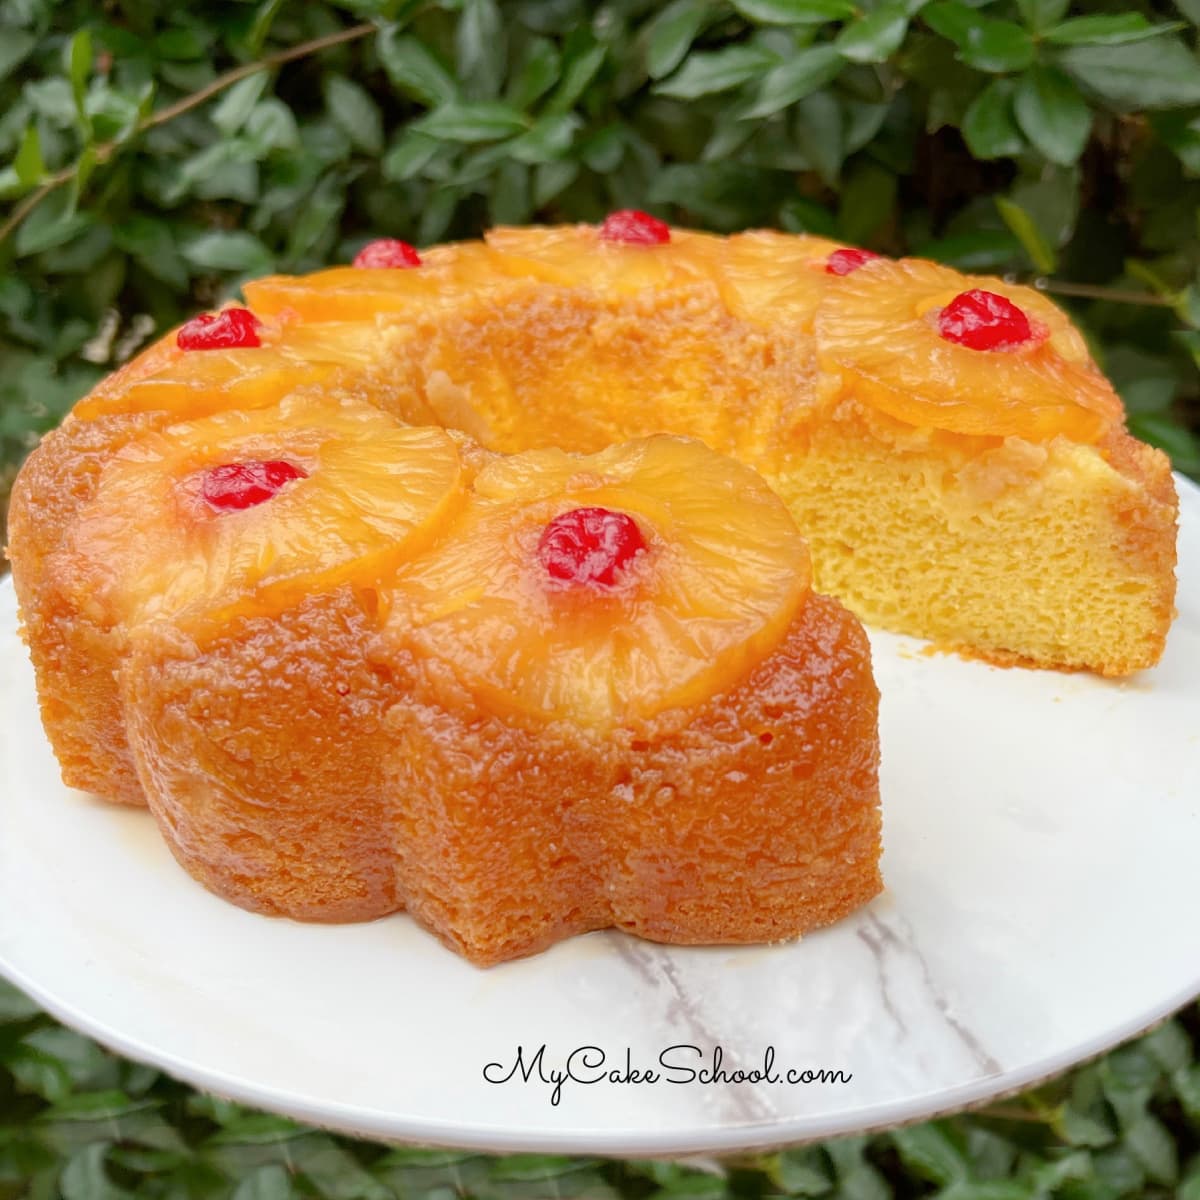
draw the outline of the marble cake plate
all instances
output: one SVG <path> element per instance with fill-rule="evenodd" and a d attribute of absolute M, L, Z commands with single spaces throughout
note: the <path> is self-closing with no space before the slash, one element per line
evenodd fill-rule
<path fill-rule="evenodd" d="M 906 1122 L 972 1105 L 1036 1082 L 1141 1031 L 1200 993 L 1200 922 L 1195 920 L 1196 872 L 1200 857 L 1200 491 L 1183 482 L 1179 615 L 1161 666 L 1123 684 L 1081 675 L 1003 669 L 924 652 L 921 643 L 880 633 L 872 637 L 882 705 L 886 893 L 854 917 L 796 944 L 751 948 L 662 948 L 608 932 L 580 937 L 535 958 L 484 971 L 465 964 L 402 915 L 349 928 L 309 926 L 251 916 L 208 895 L 174 864 L 145 812 L 115 810 L 63 787 L 39 723 L 30 668 L 18 639 L 11 583 L 0 586 L 0 971 L 61 1019 L 121 1053 L 223 1096 L 364 1136 L 476 1148 L 637 1155 L 711 1153 L 784 1144 Z M 769 1079 L 739 1082 L 736 1072 L 765 1071 Z"/>

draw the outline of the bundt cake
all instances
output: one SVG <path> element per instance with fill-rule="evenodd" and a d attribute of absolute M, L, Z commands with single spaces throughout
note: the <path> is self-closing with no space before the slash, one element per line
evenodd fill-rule
<path fill-rule="evenodd" d="M 474 962 L 493 963 L 608 924 L 670 942 L 776 940 L 837 919 L 879 890 L 877 699 L 863 630 L 827 590 L 865 620 L 1003 662 L 1128 674 L 1158 660 L 1173 612 L 1176 499 L 1167 459 L 1125 432 L 1122 406 L 1067 319 L 1038 292 L 914 260 L 893 261 L 820 239 L 763 232 L 715 238 L 625 211 L 597 226 L 495 230 L 484 240 L 421 251 L 391 240 L 369 244 L 351 267 L 247 284 L 248 305 L 196 317 L 103 381 L 27 461 L 12 492 L 8 548 L 46 727 L 69 784 L 152 810 L 174 855 L 205 885 L 251 909 L 311 920 L 362 920 L 404 907 Z"/>
<path fill-rule="evenodd" d="M 337 268 L 300 278 L 273 277 L 246 285 L 248 301 L 259 318 L 295 321 L 281 340 L 324 334 L 349 354 L 364 325 L 374 330 L 373 394 L 403 419 L 461 429 L 489 448 L 509 452 L 550 445 L 591 453 L 614 441 L 664 431 L 696 437 L 758 469 L 789 505 L 811 549 L 816 588 L 834 594 L 866 622 L 1003 662 L 1129 674 L 1158 661 L 1173 614 L 1177 500 L 1167 458 L 1125 431 L 1122 404 L 1066 316 L 1038 291 L 916 260 L 888 260 L 817 238 L 761 231 L 722 237 L 675 229 L 642 214 L 621 212 L 602 225 L 492 230 L 485 241 L 433 248 L 398 264 L 409 269 Z"/>
<path fill-rule="evenodd" d="M 70 419 L 31 456 L 14 493 L 9 550 L 47 729 L 69 783 L 127 803 L 147 803 L 176 859 L 208 888 L 252 910 L 316 921 L 364 920 L 405 908 L 464 956 L 483 965 L 530 953 L 575 932 L 613 926 L 672 943 L 777 941 L 837 919 L 879 891 L 878 700 L 862 626 L 834 600 L 812 593 L 806 548 L 785 506 L 750 469 L 689 439 L 658 435 L 583 456 L 550 449 L 502 457 L 440 427 L 412 427 L 327 380 L 319 388 L 291 387 L 272 404 L 217 408 L 207 391 L 189 421 L 174 402 L 145 414 Z M 197 353 L 197 371 L 226 369 Z"/>

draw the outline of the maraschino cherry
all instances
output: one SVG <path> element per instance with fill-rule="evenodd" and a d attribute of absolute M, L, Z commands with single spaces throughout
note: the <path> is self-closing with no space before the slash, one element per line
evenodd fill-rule
<path fill-rule="evenodd" d="M 628 209 L 612 212 L 599 227 L 601 240 L 630 245 L 660 245 L 670 242 L 670 227 L 664 222 L 641 210 Z"/>
<path fill-rule="evenodd" d="M 611 586 L 617 581 L 618 575 L 637 554 L 646 548 L 645 540 L 636 522 L 628 514 L 599 507 L 581 507 L 564 512 L 549 522 L 541 535 L 537 549 L 538 559 L 550 577 L 556 581 L 579 586 Z"/>
<path fill-rule="evenodd" d="M 1007 350 L 1024 344 L 1036 338 L 1035 329 L 1024 312 L 1004 296 L 981 289 L 971 289 L 958 295 L 939 312 L 937 320 L 938 331 L 944 339 L 977 351 Z"/>
<path fill-rule="evenodd" d="M 252 347 L 259 347 L 261 343 L 258 332 L 261 322 L 249 309 L 235 307 L 222 310 L 216 314 L 208 313 L 200 314 L 182 325 L 177 334 L 176 343 L 179 348 L 186 351 Z"/>
<path fill-rule="evenodd" d="M 355 257 L 352 264 L 355 268 L 378 269 L 405 269 L 421 266 L 422 261 L 418 252 L 411 244 L 397 239 L 384 238 L 373 241 L 364 246 Z"/>
<path fill-rule="evenodd" d="M 839 276 L 844 276 L 852 273 L 870 261 L 878 259 L 880 255 L 870 251 L 858 248 L 846 247 L 834 251 L 828 256 L 825 267 L 826 273 Z"/>
<path fill-rule="evenodd" d="M 259 347 L 261 343 L 258 332 L 262 322 L 248 309 L 235 307 L 222 310 L 215 314 L 207 313 L 196 316 L 181 326 L 177 334 L 176 343 L 179 348 L 186 351 L 251 347 Z"/>
<path fill-rule="evenodd" d="M 204 500 L 214 508 L 221 510 L 243 510 L 262 503 L 274 496 L 290 481 L 307 477 L 307 472 L 292 463 L 281 460 L 249 460 L 218 465 L 204 472 L 201 493 Z"/>

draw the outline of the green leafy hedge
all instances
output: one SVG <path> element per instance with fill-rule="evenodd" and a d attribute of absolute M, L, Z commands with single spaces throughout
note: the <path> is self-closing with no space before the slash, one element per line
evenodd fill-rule
<path fill-rule="evenodd" d="M 82 390 L 161 328 L 234 289 L 244 276 L 344 260 L 372 233 L 425 242 L 474 235 L 490 223 L 596 218 L 615 206 L 647 206 L 674 220 L 725 231 L 759 224 L 835 235 L 894 253 L 913 252 L 976 270 L 1047 279 L 1072 302 L 1127 399 L 1136 432 L 1167 447 L 1180 469 L 1200 473 L 1200 447 L 1189 428 L 1200 392 L 1193 356 L 1200 353 L 1200 64 L 1194 51 L 1200 0 L 1126 7 L 1052 0 L 621 0 L 600 4 L 571 0 L 356 0 L 344 3 L 129 0 L 0 0 L 0 229 L 0 471 L 11 470 L 38 432 L 53 424 Z"/>
<path fill-rule="evenodd" d="M 120 1061 L 89 1040 L 55 1024 L 0 980 L 0 1200 L 22 1197 L 79 1200 L 285 1200 L 306 1197 L 352 1200 L 763 1200 L 768 1197 L 822 1197 L 828 1200 L 887 1200 L 891 1196 L 953 1200 L 1200 1200 L 1200 1067 L 1196 1052 L 1200 1009 L 1192 1009 L 1149 1035 L 1043 1088 L 976 1113 L 874 1136 L 846 1138 L 803 1149 L 727 1160 L 718 1173 L 666 1162 L 629 1163 L 536 1155 L 484 1156 L 465 1152 L 395 1149 L 334 1136 L 191 1091 L 150 1068 Z"/>

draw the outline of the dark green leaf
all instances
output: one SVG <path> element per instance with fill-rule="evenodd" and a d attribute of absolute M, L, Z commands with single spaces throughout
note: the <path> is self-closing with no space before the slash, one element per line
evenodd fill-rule
<path fill-rule="evenodd" d="M 522 114 L 509 106 L 499 102 L 484 102 L 446 103 L 412 125 L 413 131 L 430 138 L 469 143 L 500 139 L 525 130 L 525 120 Z"/>
<path fill-rule="evenodd" d="M 571 160 L 544 163 L 536 167 L 533 174 L 532 199 L 535 208 L 543 208 L 554 200 L 575 181 L 579 174 L 580 168 L 579 163 Z"/>
<path fill-rule="evenodd" d="M 497 97 L 506 72 L 506 37 L 504 21 L 495 0 L 464 0 L 456 32 L 457 77 L 467 98 L 474 100 L 489 100 Z"/>
<path fill-rule="evenodd" d="M 324 244 L 327 251 L 334 238 L 345 201 L 345 185 L 337 173 L 331 173 L 320 181 L 307 200 L 290 230 L 286 251 L 286 259 L 292 264 L 312 252 L 317 245 Z"/>
<path fill-rule="evenodd" d="M 916 1174 L 942 1187 L 964 1179 L 970 1174 L 970 1165 L 960 1148 L 949 1135 L 943 1125 L 933 1122 L 898 1130 L 892 1135 L 892 1140 L 905 1164 Z"/>
<path fill-rule="evenodd" d="M 590 35 L 585 33 L 581 36 L 570 38 L 564 51 L 562 80 L 548 101 L 547 111 L 559 113 L 568 111 L 573 108 L 592 82 L 604 63 L 606 55 L 605 47 L 594 42 Z"/>
<path fill-rule="evenodd" d="M 777 57 L 761 47 L 747 44 L 730 46 L 719 51 L 694 53 L 680 70 L 656 88 L 657 93 L 683 99 L 691 99 L 728 90 L 763 74 L 778 62 Z"/>
<path fill-rule="evenodd" d="M 1193 1061 L 1194 1055 L 1191 1043 L 1187 1033 L 1177 1020 L 1172 1019 L 1164 1022 L 1142 1039 L 1142 1045 L 1160 1065 L 1164 1071 L 1173 1072 L 1187 1067 Z M 1197 303 L 1196 312 L 1200 316 L 1200 295 L 1192 288 L 1193 298 Z"/>
<path fill-rule="evenodd" d="M 938 1200 L 1040 1200 L 1029 1185 L 1014 1181 L 964 1181 L 957 1182 L 938 1193 Z"/>
<path fill-rule="evenodd" d="M 110 1060 L 103 1050 L 89 1038 L 63 1027 L 52 1026 L 32 1031 L 23 1041 L 25 1046 L 52 1058 L 66 1069 L 74 1086 L 82 1087 L 99 1078 Z M 95 231 L 107 236 L 107 231 L 100 228 Z"/>
<path fill-rule="evenodd" d="M 829 21 L 846 19 L 855 15 L 855 7 L 851 0 L 733 0 L 734 7 L 744 16 L 753 21 L 764 24 L 819 24 Z"/>
<path fill-rule="evenodd" d="M 1021 129 L 1030 142 L 1047 158 L 1056 163 L 1067 166 L 1074 164 L 1083 152 L 1089 138 L 1093 119 L 1091 111 L 1071 80 L 1059 70 L 1034 65 L 1018 82 L 1013 101 L 1014 112 Z"/>
<path fill-rule="evenodd" d="M 13 164 L 17 177 L 25 187 L 33 187 L 41 180 L 45 173 L 45 166 L 42 156 L 38 131 L 36 125 L 31 124 L 26 128 Z"/>
<path fill-rule="evenodd" d="M 434 106 L 451 102 L 457 99 L 458 89 L 455 79 L 429 48 L 415 37 L 398 35 L 394 29 L 389 29 L 380 35 L 377 44 L 377 53 L 393 85 L 403 92 L 428 105 Z"/>
<path fill-rule="evenodd" d="M 833 46 L 819 45 L 799 51 L 786 61 L 768 72 L 753 104 L 743 115 L 745 119 L 754 119 L 774 114 L 823 87 L 838 75 L 844 67 L 844 59 Z"/>
<path fill-rule="evenodd" d="M 854 244 L 867 244 L 891 216 L 894 208 L 897 190 L 896 176 L 874 162 L 860 162 L 848 175 L 841 193 L 838 217 L 838 225 L 841 237 Z"/>
<path fill-rule="evenodd" d="M 244 1178 L 238 1185 L 232 1195 L 231 1200 L 293 1200 L 301 1195 L 294 1188 L 288 1170 L 277 1164 L 269 1164 L 256 1170 Z"/>
<path fill-rule="evenodd" d="M 154 39 L 154 50 L 163 59 L 184 61 L 199 59 L 205 55 L 210 44 L 210 39 L 205 37 L 196 27 L 167 29 Z"/>
<path fill-rule="evenodd" d="M 969 106 L 963 119 L 962 132 L 970 152 L 977 158 L 988 159 L 1016 155 L 1024 149 L 1025 142 L 1017 125 L 1013 111 L 1014 84 L 1008 79 L 997 79 L 988 84 Z"/>
<path fill-rule="evenodd" d="M 247 37 L 247 46 L 252 56 L 258 57 L 267 38 L 279 10 L 285 0 L 261 0 L 255 15 Z"/>
<path fill-rule="evenodd" d="M 509 144 L 509 153 L 514 159 L 527 164 L 540 163 L 563 157 L 571 148 L 575 134 L 582 124 L 580 118 L 572 113 L 545 117 L 535 123 L 531 129 Z"/>
<path fill-rule="evenodd" d="M 422 208 L 418 228 L 418 244 L 429 244 L 437 241 L 443 236 L 453 220 L 461 197 L 461 192 L 455 188 L 445 187 L 437 190 L 431 195 Z"/>
<path fill-rule="evenodd" d="M 675 0 L 647 24 L 646 62 L 648 73 L 652 79 L 659 79 L 671 73 L 683 59 L 695 38 L 704 26 L 710 10 L 708 0 Z"/>
<path fill-rule="evenodd" d="M 417 177 L 438 153 L 444 143 L 408 128 L 383 157 L 380 166 L 384 178 L 394 182 L 399 182 Z"/>
<path fill-rule="evenodd" d="M 85 1147 L 68 1162 L 62 1174 L 60 1186 L 63 1200 L 132 1200 L 131 1194 L 113 1184 L 105 1170 L 105 1160 L 110 1147 L 108 1143 L 98 1142 Z"/>
<path fill-rule="evenodd" d="M 19 1045 L 7 1056 L 4 1064 L 20 1092 L 35 1094 L 52 1103 L 63 1099 L 70 1094 L 72 1083 L 67 1067 L 50 1055 L 31 1047 Z"/>
<path fill-rule="evenodd" d="M 335 123 L 355 147 L 371 155 L 378 155 L 383 149 L 383 123 L 378 107 L 368 92 L 360 85 L 340 75 L 326 75 L 323 81 L 325 99 L 330 115 Z"/>
<path fill-rule="evenodd" d="M 1074 46 L 1063 51 L 1059 60 L 1064 69 L 1084 87 L 1119 110 L 1172 108 L 1200 104 L 1200 63 L 1178 38 L 1170 37 L 1120 46 Z"/>
<path fill-rule="evenodd" d="M 1001 216 L 1021 244 L 1036 270 L 1044 274 L 1052 273 L 1057 265 L 1054 249 L 1045 238 L 1029 213 L 1012 200 L 1004 197 L 995 197 L 995 204 Z"/>
<path fill-rule="evenodd" d="M 1200 1065 L 1193 1065 L 1175 1072 L 1172 1081 L 1176 1095 L 1192 1123 L 1200 1126 Z"/>
<path fill-rule="evenodd" d="M 1179 1166 L 1175 1142 L 1171 1135 L 1159 1120 L 1147 1113 L 1124 1131 L 1124 1144 L 1141 1165 L 1150 1179 L 1162 1185 L 1172 1185 L 1178 1178 Z"/>
<path fill-rule="evenodd" d="M 1062 20 L 1070 7 L 1070 0 L 1018 0 L 1018 8 L 1025 23 L 1032 30 L 1040 32 Z"/>
<path fill-rule="evenodd" d="M 240 80 L 229 88 L 212 110 L 211 119 L 224 136 L 231 137 L 242 128 L 257 104 L 269 81 L 268 72 L 260 71 Z"/>
<path fill-rule="evenodd" d="M 972 27 L 965 40 L 960 43 L 960 56 L 964 62 L 978 70 L 994 73 L 1002 73 L 1022 70 L 1033 62 L 1035 52 L 1033 42 L 1026 30 L 1014 22 L 988 19 L 981 21 Z"/>
<path fill-rule="evenodd" d="M 1100 14 L 1072 18 L 1053 26 L 1045 32 L 1044 36 L 1048 41 L 1062 45 L 1116 45 L 1140 41 L 1174 31 L 1179 28 L 1178 24 L 1151 25 L 1141 13 L 1132 12 Z"/>
<path fill-rule="evenodd" d="M 187 268 L 166 222 L 147 216 L 134 215 L 112 231 L 117 245 L 136 260 L 139 265 L 157 279 L 182 292 L 187 286 Z"/>
<path fill-rule="evenodd" d="M 528 42 L 505 93 L 505 102 L 520 110 L 525 110 L 546 94 L 558 81 L 561 69 L 561 57 L 554 43 L 545 38 L 533 38 Z"/>
<path fill-rule="evenodd" d="M 260 239 L 245 231 L 214 231 L 191 239 L 182 246 L 183 256 L 197 267 L 208 270 L 254 273 L 267 273 L 271 265 L 272 257 L 269 250 Z"/>
<path fill-rule="evenodd" d="M 979 16 L 973 8 L 958 0 L 937 0 L 924 6 L 921 12 L 921 17 L 935 32 L 959 45 L 965 45 L 969 39 L 973 30 L 985 19 Z"/>
<path fill-rule="evenodd" d="M 86 140 L 90 139 L 92 130 L 86 103 L 87 84 L 91 71 L 93 58 L 92 41 L 89 30 L 83 29 L 76 32 L 69 42 L 67 52 L 67 71 L 70 81 L 81 134 Z"/>
<path fill-rule="evenodd" d="M 845 26 L 835 41 L 836 47 L 845 58 L 855 62 L 873 63 L 884 62 L 894 53 L 904 39 L 908 24 L 908 13 L 905 4 L 897 0 L 890 0 L 849 26 Z"/>
<path fill-rule="evenodd" d="M 364 1169 L 352 1155 L 336 1144 L 331 1137 L 319 1135 L 307 1138 L 297 1145 L 291 1159 L 291 1165 L 313 1185 L 324 1200 L 394 1200 L 394 1194 Z"/>
<path fill-rule="evenodd" d="M 37 113 L 58 128 L 71 128 L 76 124 L 77 116 L 73 92 L 68 81 L 62 78 L 52 77 L 27 84 L 23 90 L 23 94 Z"/>
<path fill-rule="evenodd" d="M 835 97 L 827 91 L 818 91 L 797 104 L 792 123 L 792 128 L 796 143 L 825 183 L 831 187 L 836 187 L 845 152 L 842 111 Z"/>
<path fill-rule="evenodd" d="M 773 1182 L 790 1196 L 805 1197 L 815 1197 L 824 1196 L 832 1190 L 833 1183 L 822 1155 L 815 1147 L 783 1151 L 773 1159 L 764 1160 L 763 1164 Z"/>
<path fill-rule="evenodd" d="M 1185 171 L 1191 176 L 1200 176 L 1200 123 L 1186 112 L 1167 111 L 1151 114 L 1150 123 L 1155 132 L 1179 159 Z"/>
<path fill-rule="evenodd" d="M 1052 1126 L 1059 1137 L 1069 1144 L 1090 1147 L 1102 1147 L 1110 1144 L 1116 1139 L 1116 1131 L 1099 1117 L 1079 1110 L 1068 1104 L 1064 1105 L 1056 1116 Z"/>
<path fill-rule="evenodd" d="M 606 174 L 616 169 L 625 151 L 626 145 L 626 133 L 624 127 L 619 124 L 611 124 L 597 131 L 584 145 L 581 152 L 584 160 L 592 170 Z"/>
<path fill-rule="evenodd" d="M 26 30 L 6 28 L 0 42 L 0 80 L 2 80 L 31 53 L 37 43 L 36 38 Z"/>
<path fill-rule="evenodd" d="M 18 257 L 40 253 L 69 241 L 91 225 L 95 219 L 88 214 L 77 212 L 67 189 L 59 189 L 38 205 L 21 225 L 16 235 L 15 250 Z"/>
<path fill-rule="evenodd" d="M 250 151 L 255 160 L 262 159 L 274 150 L 294 150 L 300 143 L 298 126 L 290 108 L 277 98 L 268 97 L 257 104 L 246 121 L 242 133 L 242 142 Z"/>

